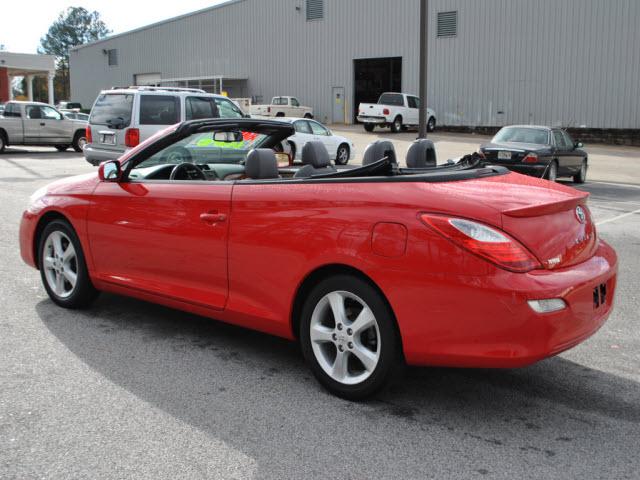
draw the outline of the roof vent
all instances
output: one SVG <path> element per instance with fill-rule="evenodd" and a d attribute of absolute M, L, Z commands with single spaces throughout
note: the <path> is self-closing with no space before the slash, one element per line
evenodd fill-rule
<path fill-rule="evenodd" d="M 306 0 L 306 21 L 315 20 L 319 20 L 324 18 L 324 0 Z"/>

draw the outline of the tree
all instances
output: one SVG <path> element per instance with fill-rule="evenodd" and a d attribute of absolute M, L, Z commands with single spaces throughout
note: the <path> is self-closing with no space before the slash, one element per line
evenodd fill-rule
<path fill-rule="evenodd" d="M 54 82 L 58 84 L 55 88 L 56 92 L 60 91 L 65 99 L 69 99 L 69 50 L 73 47 L 101 39 L 108 35 L 110 31 L 100 17 L 97 11 L 90 12 L 83 7 L 69 7 L 68 9 L 60 13 L 56 21 L 52 24 L 44 37 L 40 41 L 41 45 L 37 52 L 56 56 L 56 75 Z"/>

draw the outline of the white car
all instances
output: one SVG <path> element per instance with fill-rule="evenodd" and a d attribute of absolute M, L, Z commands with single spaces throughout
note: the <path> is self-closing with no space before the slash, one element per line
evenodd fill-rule
<path fill-rule="evenodd" d="M 313 112 L 312 107 L 302 106 L 297 98 L 288 96 L 277 96 L 272 98 L 270 105 L 252 105 L 250 109 L 251 115 L 273 117 L 285 117 L 308 118 L 313 118 Z"/>
<path fill-rule="evenodd" d="M 419 98 L 415 96 L 402 93 L 388 92 L 382 94 L 376 104 L 362 103 L 359 106 L 357 120 L 364 124 L 364 129 L 368 132 L 372 132 L 376 125 L 380 127 L 390 127 L 392 133 L 396 133 L 409 127 L 416 127 L 419 123 Z M 427 131 L 435 131 L 436 121 L 435 111 L 427 107 Z"/>
<path fill-rule="evenodd" d="M 278 121 L 290 123 L 294 126 L 296 133 L 288 138 L 283 148 L 285 152 L 290 153 L 293 159 L 301 160 L 301 156 L 302 150 L 305 144 L 310 141 L 318 141 L 322 142 L 337 165 L 344 165 L 355 156 L 355 146 L 352 141 L 344 137 L 336 135 L 329 129 L 315 120 L 309 119 L 287 118 L 277 118 Z"/>

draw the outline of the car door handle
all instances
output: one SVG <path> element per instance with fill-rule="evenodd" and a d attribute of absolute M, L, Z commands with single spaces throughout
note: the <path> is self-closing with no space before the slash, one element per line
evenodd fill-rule
<path fill-rule="evenodd" d="M 226 221 L 226 215 L 221 213 L 213 212 L 206 212 L 200 214 L 200 218 L 203 222 L 211 225 L 215 225 L 217 223 Z"/>
<path fill-rule="evenodd" d="M 40 126 L 45 126 L 46 125 L 43 121 L 42 123 L 41 121 Z"/>

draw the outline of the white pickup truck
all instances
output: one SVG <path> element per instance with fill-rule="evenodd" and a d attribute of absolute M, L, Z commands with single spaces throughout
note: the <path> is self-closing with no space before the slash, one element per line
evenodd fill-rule
<path fill-rule="evenodd" d="M 365 125 L 364 127 L 367 132 L 372 132 L 376 125 L 382 127 L 390 127 L 393 134 L 419 124 L 419 98 L 415 96 L 401 93 L 388 92 L 382 94 L 376 104 L 364 103 L 359 104 L 357 120 Z M 427 107 L 427 127 L 428 131 L 434 131 L 436 124 L 435 112 Z"/>
<path fill-rule="evenodd" d="M 9 145 L 48 146 L 53 146 L 61 152 L 71 147 L 77 152 L 82 152 L 82 148 L 86 143 L 86 128 L 88 123 L 86 121 L 69 119 L 56 109 L 47 104 L 36 102 L 25 102 L 13 101 L 7 103 L 0 119 L 0 153 Z"/>
<path fill-rule="evenodd" d="M 277 96 L 272 98 L 271 104 L 267 105 L 251 105 L 251 115 L 263 116 L 280 117 L 309 118 L 313 118 L 313 111 L 311 107 L 301 106 L 297 98 L 288 96 Z"/>

